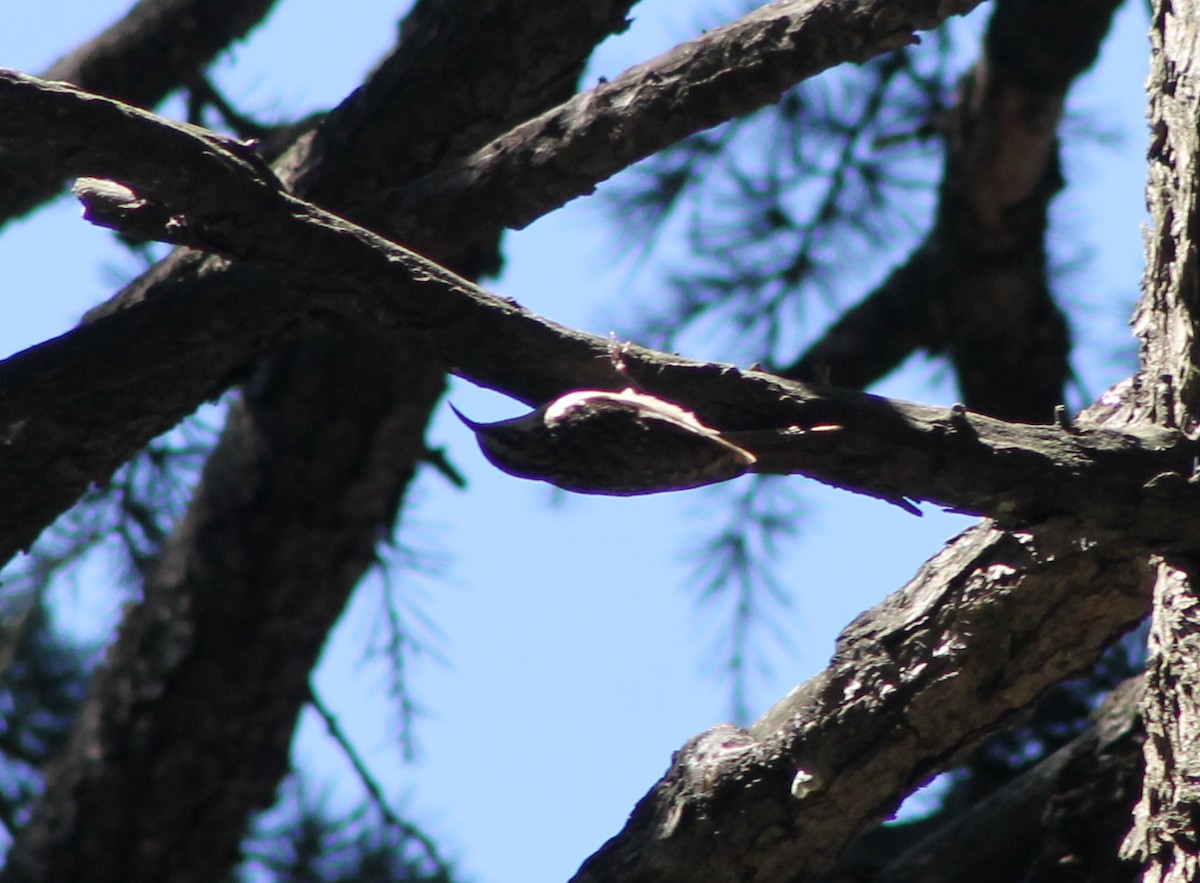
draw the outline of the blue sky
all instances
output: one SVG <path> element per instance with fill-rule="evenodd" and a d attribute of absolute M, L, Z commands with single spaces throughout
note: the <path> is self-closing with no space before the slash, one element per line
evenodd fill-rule
<path fill-rule="evenodd" d="M 438 577 L 396 571 L 396 589 L 413 596 L 441 632 L 435 644 L 445 663 L 426 658 L 412 672 L 413 688 L 426 710 L 416 730 L 422 752 L 416 764 L 402 762 L 382 664 L 362 658 L 379 620 L 379 585 L 366 584 L 339 625 L 315 683 L 385 784 L 391 797 L 431 830 L 474 879 L 496 883 L 565 881 L 589 853 L 618 831 L 630 809 L 666 768 L 671 752 L 692 735 L 727 718 L 728 688 L 713 673 L 718 622 L 695 607 L 689 551 L 705 533 L 712 498 L 699 491 L 637 499 L 555 498 L 547 487 L 502 476 L 484 462 L 466 430 L 444 409 L 430 432 L 471 482 L 468 491 L 456 491 L 434 474 L 420 478 L 400 537 L 404 544 L 441 551 L 447 563 Z M 1126 323 L 1140 275 L 1144 137 L 1145 17 L 1141 4 L 1129 4 L 1100 66 L 1072 101 L 1072 112 L 1121 137 L 1117 146 L 1071 149 L 1065 174 L 1079 186 L 1054 206 L 1061 261 L 1084 259 L 1066 278 L 1066 295 L 1081 308 L 1075 334 L 1088 353 L 1081 361 L 1085 382 L 1095 394 L 1125 374 L 1114 356 L 1129 341 Z M 932 511 L 918 519 L 883 504 L 802 481 L 808 514 L 780 569 L 796 600 L 778 623 L 791 645 L 766 644 L 772 668 L 751 684 L 755 714 L 825 665 L 841 626 L 899 586 L 969 520 Z M 226 60 L 221 80 L 230 98 L 245 111 L 284 116 L 335 103 L 353 88 L 391 41 L 401 9 L 389 2 L 358 2 L 352 12 L 315 0 L 282 0 L 274 19 Z M 490 287 L 558 320 L 606 334 L 624 302 L 655 296 L 661 282 L 653 267 L 614 260 L 613 228 L 599 206 L 583 200 L 508 238 L 506 275 Z M 0 272 L 5 296 L 0 348 L 5 355 L 69 328 L 79 314 L 112 291 L 104 266 L 133 269 L 107 235 L 81 221 L 75 204 L 64 200 L 0 235 Z M 0 34 L 0 64 L 36 72 L 122 12 L 125 2 L 68 0 L 10 10 Z M 586 79 L 613 75 L 722 19 L 693 0 L 645 0 L 630 33 L 603 46 Z M 305 720 L 296 755 L 343 805 L 361 797 L 348 766 L 314 720 Z M 72 623 L 95 632 L 107 627 L 115 610 L 103 572 L 93 568 L 70 597 Z M 916 359 L 876 392 L 941 403 L 955 400 L 937 367 Z M 515 415 L 521 406 L 456 381 L 451 399 L 477 420 Z M 846 278 L 847 300 L 870 287 L 873 279 Z"/>

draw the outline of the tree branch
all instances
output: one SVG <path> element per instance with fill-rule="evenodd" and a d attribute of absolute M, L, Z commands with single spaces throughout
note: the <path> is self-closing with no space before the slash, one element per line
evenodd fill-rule
<path fill-rule="evenodd" d="M 826 868 L 859 829 L 888 815 L 908 792 L 957 760 L 987 733 L 1005 724 L 1053 684 L 1091 664 L 1108 644 L 1143 618 L 1151 574 L 1140 549 L 1115 534 L 1081 534 L 1079 523 L 1055 522 L 1032 532 L 1005 533 L 986 523 L 965 533 L 924 566 L 911 583 L 854 621 L 840 637 L 829 669 L 796 689 L 745 732 L 725 724 L 691 741 L 674 755 L 668 772 L 636 807 L 624 829 L 583 864 L 573 883 L 755 880 L 764 883 L 805 878 Z"/>
<path fill-rule="evenodd" d="M 292 297 L 309 308 L 332 310 L 398 340 L 411 340 L 472 381 L 535 399 L 544 391 L 547 399 L 572 387 L 620 388 L 630 382 L 679 403 L 758 457 L 758 472 L 798 473 L 890 500 L 924 500 L 1017 524 L 1068 512 L 1104 524 L 1122 524 L 1147 541 L 1189 541 L 1191 523 L 1176 505 L 1200 492 L 1189 483 L 1195 446 L 1170 430 L 1019 426 L 957 410 L 925 408 L 844 391 L 814 389 L 762 374 L 684 360 L 636 347 L 623 347 L 620 368 L 612 363 L 610 341 L 563 328 L 471 284 L 433 263 L 280 190 L 268 170 L 240 156 L 241 146 L 66 87 L 12 75 L 0 78 L 0 112 L 8 87 L 34 90 L 25 118 L 31 128 L 44 117 L 47 148 L 73 157 L 71 161 L 132 183 L 146 194 L 83 183 L 89 217 L 129 226 L 139 234 L 208 248 L 256 265 L 291 286 Z M 154 349 L 133 347 L 97 367 L 94 359 L 70 369 L 54 341 L 42 346 L 26 365 L 14 358 L 14 381 L 0 400 L 0 417 L 11 424 L 27 418 L 31 409 L 44 410 L 87 385 L 118 385 L 122 378 L 163 371 L 164 365 L 129 362 L 209 345 L 210 333 L 191 322 L 182 327 L 158 317 Z M 157 145 L 173 159 L 168 177 L 153 160 L 118 162 L 128 144 Z M 148 305 L 115 313 L 62 339 L 66 347 L 105 325 L 120 327 Z M 97 160 L 81 156 L 82 142 L 57 133 L 67 118 L 93 132 Z M 107 420 L 114 425 L 124 416 L 109 403 Z M 806 433 L 819 425 L 840 427 L 833 433 Z"/>
<path fill-rule="evenodd" d="M 935 222 L 922 245 L 874 291 L 844 315 L 794 363 L 779 373 L 797 380 L 819 379 L 860 389 L 886 375 L 917 349 L 948 353 L 954 363 L 966 405 L 1011 420 L 1042 423 L 1065 398 L 1064 387 L 1070 375 L 1066 320 L 1052 298 L 1047 279 L 1045 236 L 1049 202 L 1061 187 L 1057 130 L 1069 87 L 1094 61 L 1118 0 L 1076 0 L 1051 6 L 1031 0 L 998 0 L 987 34 L 985 54 L 966 81 L 946 135 L 946 161 Z"/>
<path fill-rule="evenodd" d="M 1182 477 L 1190 474 L 1193 447 L 1168 432 L 1118 433 L 1105 429 L 1018 426 L 954 410 L 927 408 L 836 390 L 815 390 L 762 375 L 700 364 L 626 346 L 619 369 L 610 366 L 607 383 L 633 381 L 650 391 L 665 391 L 758 458 L 755 471 L 780 474 L 800 473 L 887 499 L 927 500 L 977 514 L 988 514 L 1016 524 L 1067 512 L 1109 524 L 1136 522 L 1150 511 L 1138 501 L 1144 485 L 1163 473 L 1179 474 L 1167 496 L 1191 492 Z M 115 223 L 140 235 L 211 247 L 269 269 L 315 301 L 355 319 L 398 330 L 420 326 L 425 345 L 469 379 L 513 392 L 496 347 L 445 345 L 443 334 L 449 327 L 451 341 L 475 313 L 494 337 L 522 354 L 521 371 L 538 370 L 546 383 L 546 367 L 567 346 L 588 360 L 609 349 L 608 341 L 568 331 L 505 302 L 412 253 L 274 190 L 275 207 L 262 208 L 256 183 L 243 201 L 254 209 L 210 226 L 201 219 L 225 205 L 243 202 L 228 182 L 222 180 L 196 212 L 184 211 L 156 233 L 150 226 L 166 215 L 130 193 L 109 198 L 109 188 L 83 187 L 89 218 Z M 1159 540 L 1182 533 L 1178 516 L 1161 510 L 1162 523 L 1145 527 Z M 837 427 L 835 433 L 808 433 L 813 426 Z M 689 390 L 704 375 L 705 394 Z M 432 285 L 438 294 L 419 291 Z"/>
<path fill-rule="evenodd" d="M 68 82 L 86 91 L 108 96 L 126 103 L 149 108 L 186 83 L 232 43 L 244 36 L 269 13 L 276 0 L 140 0 L 124 17 L 91 40 L 54 63 L 40 76 L 47 80 Z M 0 225 L 24 214 L 61 191 L 65 179 L 54 167 L 44 164 L 35 152 L 4 153 L 0 169 Z"/>
<path fill-rule="evenodd" d="M 784 0 L 766 5 L 732 23 L 660 55 L 518 127 L 468 156 L 384 197 L 366 216 L 390 218 L 392 239 L 435 245 L 450 231 L 464 239 L 497 225 L 519 229 L 572 199 L 593 193 L 596 185 L 634 163 L 690 135 L 777 101 L 786 88 L 844 62 L 861 62 L 914 41 L 914 31 L 934 27 L 953 14 L 966 14 L 979 0 L 893 3 L 886 0 Z"/>
<path fill-rule="evenodd" d="M 1117 688 L 1092 716 L 1092 725 L 1071 742 L 980 801 L 958 812 L 943 811 L 933 817 L 868 831 L 855 842 L 822 883 L 851 880 L 890 883 L 919 880 L 923 883 L 1010 883 L 1015 880 L 1135 880 L 1138 868 L 1130 862 L 1122 865 L 1116 855 L 1140 786 L 1144 733 L 1138 708 L 1144 689 L 1140 675 Z M 930 834 L 919 836 L 932 824 L 937 826 Z M 887 849 L 897 840 L 899 849 Z"/>
<path fill-rule="evenodd" d="M 747 734 L 733 732 L 699 743 L 713 752 L 683 754 L 657 831 L 669 836 L 642 849 L 636 836 L 609 844 L 643 870 L 671 850 L 703 858 L 716 850 L 761 844 L 764 882 L 825 862 L 858 824 L 892 805 L 900 793 L 1059 678 L 1083 665 L 1145 605 L 1139 546 L 1084 530 L 1073 521 L 1010 536 L 986 527 L 942 557 L 893 607 L 846 636 L 837 667 Z M 23 370 L 40 363 L 76 384 L 42 401 L 20 389 L 8 399 L 5 456 L 20 469 L 61 462 L 51 481 L 84 483 L 134 437 L 166 422 L 200 390 L 219 389 L 247 358 L 286 336 L 291 322 L 335 323 L 331 310 L 377 329 L 385 338 L 423 346 L 427 341 L 474 373 L 540 402 L 583 377 L 582 386 L 623 385 L 628 379 L 611 363 L 607 342 L 558 328 L 502 300 L 485 298 L 446 272 L 283 193 L 237 146 L 208 140 L 205 150 L 231 153 L 213 166 L 226 184 L 247 178 L 221 201 L 191 177 L 183 185 L 198 204 L 158 216 L 178 220 L 180 236 L 200 236 L 205 247 L 241 252 L 284 275 L 297 247 L 257 240 L 265 231 L 299 236 L 298 247 L 331 246 L 329 264 L 305 255 L 319 277 L 286 294 L 249 272 L 244 286 L 190 299 L 179 291 L 204 292 L 199 268 L 165 284 L 139 305 L 106 313 L 66 338 L 114 394 L 105 424 L 82 407 L 85 380 L 57 361 L 64 351 L 53 342 L 17 364 Z M 97 757 L 96 744 L 151 758 L 125 790 L 103 781 L 88 793 L 109 823 L 80 833 L 93 846 L 113 832 L 155 854 L 139 856 L 147 873 L 173 859 L 154 813 L 167 804 L 142 798 L 140 786 L 193 796 L 194 804 L 171 811 L 206 821 L 213 804 L 257 805 L 277 770 L 255 771 L 244 765 L 217 790 L 179 788 L 198 772 L 264 757 L 278 765 L 295 695 L 272 684 L 270 709 L 253 712 L 254 734 L 233 733 L 258 692 L 228 690 L 247 671 L 286 669 L 288 686 L 312 659 L 340 599 L 322 594 L 319 611 L 301 610 L 293 584 L 267 597 L 197 593 L 195 586 L 219 582 L 189 555 L 211 531 L 226 529 L 219 510 L 199 507 L 165 555 L 151 608 L 139 608 L 122 629 L 120 658 L 140 663 L 103 683 L 77 738 L 77 762 Z M 652 375 L 659 388 L 679 387 L 678 399 L 748 432 L 776 426 L 780 404 L 777 380 L 630 351 L 631 374 Z M 271 628 L 295 632 L 303 657 L 277 656 L 279 641 L 245 641 L 245 628 L 260 619 Z M 149 210 L 177 206 L 175 190 L 120 175 L 107 175 L 133 185 Z M 200 719 L 207 741 L 196 759 L 171 754 L 171 736 Z M 724 820 L 724 799 L 734 806 L 763 807 L 768 821 L 784 819 L 784 829 L 733 813 L 716 838 L 707 829 L 712 819 Z M 748 789 L 722 772 L 729 758 L 767 772 Z M 544 343 L 575 372 L 554 373 L 521 348 Z M 237 516 L 247 494 L 275 494 L 274 486 L 225 488 L 229 510 Z M 137 827 L 125 825 L 112 798 L 134 793 Z M 227 448 L 233 458 L 255 452 L 252 426 Z M 237 560 L 249 585 L 274 562 Z M 359 531 L 339 540 L 339 555 L 362 556 Z M 244 241 L 234 229 L 253 207 L 257 223 Z M 77 823 L 50 810 L 40 831 Z M 136 742 L 98 740 L 102 729 L 137 735 Z M 221 652 L 204 656 L 192 652 L 199 641 L 214 641 Z M 73 780 L 66 776 L 50 785 L 74 795 Z M 108 362 L 124 359 L 135 372 L 110 371 Z M 104 441 L 83 458 L 72 445 Z M 655 807 L 644 803 L 632 821 L 643 823 Z M 341 275 L 351 263 L 364 259 L 362 274 Z M 199 836 L 182 847 L 200 851 L 208 841 Z M 176 371 L 201 366 L 200 377 L 176 375 Z M 952 411 L 958 430 L 973 419 Z M 164 673 L 170 673 L 172 690 L 161 695 Z M 122 338 L 136 355 L 111 346 Z M 603 874 L 607 855 L 590 865 Z M 303 387 L 288 387 L 301 405 Z M 156 339 L 149 348 L 134 329 Z M 320 519 L 323 507 L 303 510 Z"/>
<path fill-rule="evenodd" d="M 299 298 L 252 270 L 192 252 L 177 252 L 84 326 L 89 329 L 113 314 L 144 314 L 129 301 L 180 305 L 211 338 L 197 347 L 172 384 L 211 389 L 213 376 L 246 380 L 188 509 L 142 585 L 142 601 L 129 609 L 65 751 L 48 772 L 45 791 L 9 856 L 9 878 L 31 872 L 45 879 L 223 879 L 236 859 L 249 813 L 270 804 L 286 767 L 289 743 L 321 645 L 363 573 L 379 561 L 379 544 L 395 529 L 403 496 L 427 447 L 423 433 L 446 380 L 441 365 L 417 345 L 401 348 Z M 422 172 L 567 96 L 593 45 L 625 25 L 626 0 L 565 4 L 552 0 L 420 0 L 402 27 L 402 42 L 357 90 L 279 162 L 281 176 L 296 191 L 327 194 L 330 204 L 349 208 L 387 181 Z M 23 453 L 34 460 L 45 455 L 25 443 L 39 431 L 89 426 L 89 404 L 102 408 L 111 398 L 147 394 L 135 431 L 169 421 L 174 406 L 155 396 L 171 358 L 161 358 L 94 401 L 77 399 L 22 430 Z M 465 274 L 496 264 L 494 241 L 450 257 Z M 74 437 L 92 455 L 113 456 L 104 431 Z M 304 332 L 282 344 L 275 315 Z"/>
<path fill-rule="evenodd" d="M 0 420 L 13 443 L 4 448 L 13 490 L 7 497 L 21 500 L 0 525 L 0 562 L 30 543 L 45 525 L 74 502 L 89 481 L 104 477 L 142 445 L 233 382 L 253 357 L 304 325 L 310 309 L 251 269 L 197 261 L 183 254 L 152 271 L 119 298 L 89 316 L 93 320 L 55 343 L 25 351 L 6 365 L 20 385 L 5 389 L 30 393 L 10 420 Z M 396 143 L 407 142 L 412 121 L 443 116 L 403 113 L 407 106 L 392 99 L 389 84 L 433 81 L 423 95 L 438 90 L 438 71 L 461 53 L 443 53 L 420 36 L 410 48 L 395 53 L 363 89 L 331 115 L 318 137 L 303 139 L 279 164 L 294 189 L 337 206 L 342 194 L 368 194 L 406 179 L 390 177 Z M 944 8 L 924 0 L 904 5 L 876 0 L 839 3 L 823 0 L 815 7 L 835 15 L 834 32 L 851 22 L 889 44 L 921 22 L 932 25 L 973 3 Z M 60 357 L 112 371 L 104 388 L 111 396 L 97 413 L 86 413 L 84 394 L 96 384 L 54 386 L 51 379 L 67 380 Z M 565 388 L 519 367 L 513 372 L 511 352 L 505 358 L 511 376 L 498 382 L 533 400 L 547 400 Z M 597 366 L 604 361 L 586 347 L 570 346 L 583 368 L 571 381 L 579 386 L 615 385 L 621 381 Z M 435 256 L 478 236 L 465 228 L 466 214 L 454 217 L 450 237 L 425 224 L 436 243 L 405 239 Z M 419 34 L 456 33 L 437 3 L 419 4 L 413 30 Z M 443 133 L 428 155 L 441 157 L 496 117 L 480 112 L 455 142 Z M 513 94 L 531 108 L 551 80 L 539 90 L 517 82 L 516 87 L 466 91 L 468 95 Z M 26 138 L 61 175 L 64 157 L 47 157 L 40 138 L 12 128 L 0 132 L 0 139 Z M 0 123 L 18 120 L 20 98 L 6 79 Z M 36 400 L 35 387 L 42 393 L 75 395 L 72 415 L 54 411 L 51 400 Z M 190 328 L 188 340 L 157 347 L 159 328 Z M 715 48 L 733 58 L 732 68 L 747 61 L 742 47 L 724 43 Z M 39 495 L 17 494 L 17 481 L 36 474 Z M 469 327 L 460 342 L 467 348 L 491 343 Z M 121 323 L 101 322 L 131 303 L 139 307 Z M 782 6 L 802 21 L 809 11 L 803 2 Z M 122 178 L 93 168 L 74 168 L 73 173 Z M 530 181 L 513 181 L 516 190 L 537 190 Z M 641 72 L 649 83 L 659 76 L 653 68 Z M 788 23 L 775 20 L 773 33 L 789 29 Z M 613 122 L 607 116 L 596 123 L 602 132 Z M 567 372 L 548 365 L 561 383 Z M 660 127 L 663 121 L 651 114 L 641 117 Z M 534 21 L 534 16 L 516 16 L 516 23 Z M 624 108 L 628 115 L 638 114 L 638 104 Z M 864 51 L 852 36 L 851 49 Z M 828 65 L 846 59 L 830 56 Z M 421 62 L 433 58 L 432 70 Z M 10 486 L 0 478 L 0 492 Z"/>
<path fill-rule="evenodd" d="M 431 865 L 441 870 L 449 869 L 449 863 L 441 854 L 435 842 L 417 826 L 402 819 L 389 804 L 381 786 L 339 722 L 315 690 L 311 690 L 309 701 L 312 708 L 321 719 L 327 731 L 353 769 L 357 778 L 386 825 L 399 835 L 401 841 L 408 840 L 416 842 Z"/>

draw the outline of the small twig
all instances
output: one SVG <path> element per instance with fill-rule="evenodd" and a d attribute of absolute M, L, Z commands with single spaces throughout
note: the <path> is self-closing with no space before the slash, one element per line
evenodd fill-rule
<path fill-rule="evenodd" d="M 414 733 L 414 719 L 418 710 L 409 688 L 405 670 L 407 666 L 406 653 L 419 651 L 419 645 L 409 637 L 403 625 L 403 617 L 398 607 L 396 595 L 389 572 L 384 568 L 381 574 L 382 603 L 384 608 L 388 637 L 385 649 L 390 668 L 392 697 L 399 702 L 400 722 L 400 738 L 404 759 L 409 762 L 413 761 L 417 751 Z"/>
<path fill-rule="evenodd" d="M 323 721 L 330 735 L 338 745 L 353 768 L 361 783 L 386 824 L 402 836 L 417 842 L 425 852 L 428 860 L 441 870 L 450 866 L 441 855 L 431 838 L 414 825 L 401 819 L 392 809 L 387 802 L 381 786 L 372 774 L 333 714 L 310 684 L 308 702 Z"/>
<path fill-rule="evenodd" d="M 467 486 L 467 480 L 455 465 L 450 461 L 445 447 L 438 447 L 434 448 L 426 448 L 421 459 L 441 475 L 455 487 L 464 490 Z"/>
<path fill-rule="evenodd" d="M 186 85 L 189 95 L 189 106 L 195 103 L 194 118 L 187 120 L 195 125 L 203 125 L 202 112 L 204 104 L 210 106 L 219 114 L 223 122 L 228 125 L 242 138 L 261 138 L 269 134 L 270 128 L 237 111 L 206 76 L 197 76 Z M 189 117 L 193 116 L 193 111 L 189 109 Z"/>

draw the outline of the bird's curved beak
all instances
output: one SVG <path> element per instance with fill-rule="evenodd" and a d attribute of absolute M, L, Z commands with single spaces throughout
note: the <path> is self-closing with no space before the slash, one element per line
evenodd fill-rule
<path fill-rule="evenodd" d="M 474 432 L 477 432 L 484 424 L 473 421 L 467 417 L 450 402 L 446 402 L 449 407 L 458 418 L 462 422 L 470 429 Z"/>

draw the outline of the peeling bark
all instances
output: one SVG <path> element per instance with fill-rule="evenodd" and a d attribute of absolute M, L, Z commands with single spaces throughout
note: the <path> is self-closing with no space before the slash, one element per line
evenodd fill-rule
<path fill-rule="evenodd" d="M 1197 602 L 1194 564 L 1186 560 L 1160 559 L 1156 563 L 1154 606 L 1149 639 L 1150 655 L 1147 665 L 1146 692 L 1143 710 L 1148 737 L 1145 746 L 1145 780 L 1141 799 L 1135 809 L 1133 826 L 1122 847 L 1124 857 L 1146 864 L 1143 881 L 1194 881 L 1200 873 L 1200 850 L 1194 820 L 1200 801 L 1200 751 L 1200 706 L 1197 702 L 1197 663 L 1200 653 L 1200 607 Z"/>

